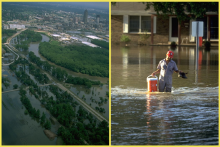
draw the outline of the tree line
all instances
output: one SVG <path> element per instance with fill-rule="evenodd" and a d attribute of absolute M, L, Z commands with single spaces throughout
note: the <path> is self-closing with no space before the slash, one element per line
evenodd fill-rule
<path fill-rule="evenodd" d="M 96 39 L 92 39 L 91 42 L 92 43 L 101 47 L 109 50 L 109 42 L 104 41 Z"/>
<path fill-rule="evenodd" d="M 8 37 L 12 36 L 16 33 L 18 32 L 15 30 L 2 29 L 2 36 L 5 36 L 3 37 L 2 38 L 2 43 L 6 43 L 6 42 L 8 38 Z"/>
<path fill-rule="evenodd" d="M 92 85 L 99 85 L 101 84 L 100 81 L 92 81 L 88 79 L 84 78 L 77 77 L 73 77 L 66 72 L 66 70 L 62 70 L 61 68 L 51 65 L 46 61 L 41 61 L 39 57 L 36 56 L 33 52 L 29 52 L 29 57 L 30 61 L 34 63 L 43 70 L 47 71 L 48 72 L 54 77 L 60 81 L 76 85 L 84 85 L 89 88 L 91 88 Z"/>
<path fill-rule="evenodd" d="M 87 46 L 79 46 L 73 45 L 65 46 L 65 47 L 53 44 L 49 42 L 41 42 L 39 46 L 39 50 L 40 54 L 46 58 L 48 60 L 56 64 L 66 68 L 75 72 L 79 72 L 84 74 L 88 74 L 92 76 L 108 77 L 109 75 L 109 51 L 98 48 L 94 48 Z"/>
<path fill-rule="evenodd" d="M 108 123 L 104 121 L 97 124 L 96 119 L 93 118 L 91 114 L 86 111 L 80 105 L 78 112 L 74 111 L 74 108 L 79 104 L 75 101 L 74 101 L 72 96 L 65 91 L 65 92 L 60 89 L 54 85 L 49 85 L 49 89 L 55 97 L 49 96 L 47 92 L 40 89 L 37 84 L 31 79 L 29 75 L 26 74 L 27 70 L 25 69 L 29 68 L 29 72 L 34 69 L 27 66 L 31 66 L 27 60 L 19 58 L 19 59 L 9 66 L 11 70 L 13 70 L 18 78 L 22 82 L 24 86 L 29 86 L 29 90 L 31 94 L 33 94 L 36 98 L 40 100 L 41 104 L 45 106 L 47 110 L 49 110 L 52 115 L 57 118 L 57 119 L 62 126 L 58 130 L 58 134 L 63 140 L 65 144 L 75 144 L 82 145 L 87 144 L 96 145 L 101 144 L 105 144 L 105 145 L 109 143 L 109 132 Z M 50 129 L 51 125 L 50 121 L 46 119 L 45 114 L 40 115 L 40 112 L 34 108 L 32 106 L 29 99 L 25 96 L 26 92 L 21 86 L 20 90 L 21 100 L 23 104 L 27 110 L 26 113 L 32 117 L 38 119 L 45 129 Z M 37 75 L 34 75 L 35 79 L 39 81 L 39 78 L 36 78 Z M 87 123 L 87 119 L 89 122 L 91 123 Z"/>
<path fill-rule="evenodd" d="M 49 130 L 51 129 L 51 125 L 50 121 L 46 119 L 45 113 L 43 112 L 41 116 L 40 114 L 40 110 L 38 109 L 36 110 L 32 105 L 30 101 L 26 95 L 26 91 L 21 87 L 19 93 L 21 95 L 20 99 L 22 103 L 25 107 L 26 108 L 25 113 L 25 114 L 29 114 L 30 116 L 30 117 L 40 120 L 40 124 L 46 129 L 50 129 Z"/>
<path fill-rule="evenodd" d="M 42 40 L 42 37 L 40 33 L 37 33 L 33 31 L 29 30 L 27 30 L 23 31 L 20 35 L 17 36 L 18 44 L 17 43 L 15 47 L 18 49 L 22 49 L 26 51 L 28 50 L 28 47 L 31 42 L 37 42 Z"/>

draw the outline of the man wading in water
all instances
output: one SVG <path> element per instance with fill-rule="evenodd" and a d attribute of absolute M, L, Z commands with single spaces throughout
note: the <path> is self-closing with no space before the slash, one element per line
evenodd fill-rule
<path fill-rule="evenodd" d="M 165 92 L 171 92 L 172 84 L 172 75 L 174 70 L 177 73 L 182 73 L 182 71 L 178 70 L 176 63 L 172 60 L 174 53 L 172 51 L 168 51 L 166 55 L 166 58 L 160 61 L 157 67 L 157 70 L 151 74 L 151 76 L 155 76 L 156 74 L 160 72 L 159 81 L 159 92 L 164 92 L 165 89 Z"/>

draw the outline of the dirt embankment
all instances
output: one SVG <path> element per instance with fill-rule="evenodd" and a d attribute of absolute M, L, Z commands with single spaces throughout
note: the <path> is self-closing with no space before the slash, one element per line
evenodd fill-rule
<path fill-rule="evenodd" d="M 44 130 L 45 135 L 51 140 L 53 140 L 57 135 L 51 131 L 49 130 Z"/>

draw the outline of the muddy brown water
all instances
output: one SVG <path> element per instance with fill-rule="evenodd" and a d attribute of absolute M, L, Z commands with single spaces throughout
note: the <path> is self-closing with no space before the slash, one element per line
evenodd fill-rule
<path fill-rule="evenodd" d="M 174 56 L 173 60 L 177 63 L 178 68 L 184 72 L 188 72 L 187 79 L 178 78 L 176 73 L 173 74 L 173 87 L 171 93 L 147 93 L 147 84 L 146 79 L 156 68 L 160 60 L 165 58 L 168 47 L 160 47 L 156 46 L 152 47 L 146 46 L 138 47 L 122 47 L 113 45 L 111 49 L 112 60 L 111 67 L 111 144 L 114 145 L 218 145 L 218 61 L 218 49 L 212 49 L 208 52 L 203 49 L 199 49 L 199 70 L 195 72 L 195 47 L 182 47 L 174 49 Z"/>

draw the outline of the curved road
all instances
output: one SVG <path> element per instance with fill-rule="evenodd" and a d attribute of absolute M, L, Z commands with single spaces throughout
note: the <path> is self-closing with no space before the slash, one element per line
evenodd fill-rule
<path fill-rule="evenodd" d="M 17 55 L 16 61 L 17 59 L 18 61 L 19 55 L 12 50 L 10 45 L 6 43 L 4 45 L 12 52 Z M 1 64 L 4 66 L 9 65 L 15 62 L 13 60 L 13 62 L 6 64 Z"/>
<path fill-rule="evenodd" d="M 57 86 L 64 91 L 66 91 L 80 102 L 85 109 L 95 116 L 96 116 L 97 119 L 101 121 L 105 120 L 105 121 L 109 123 L 109 122 L 105 117 L 100 114 L 94 109 L 82 100 L 71 91 L 65 87 L 61 84 L 60 83 L 56 83 Z M 19 34 L 23 31 L 27 29 L 25 29 L 23 30 L 19 32 L 18 32 L 11 37 L 7 39 L 7 43 L 5 43 L 9 45 L 10 48 L 12 46 L 9 44 L 11 39 Z M 44 71 L 44 75 L 45 74 L 47 75 L 49 79 L 53 80 L 53 79 L 49 74 Z M 23 58 L 27 59 L 27 60 L 33 64 L 27 57 L 22 54 L 20 56 Z M 16 50 L 14 47 L 14 51 L 15 50 L 17 51 L 19 50 Z"/>

